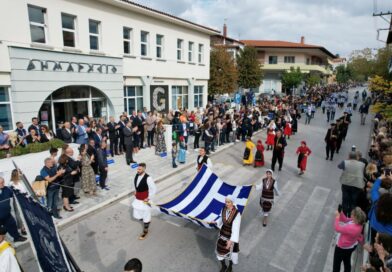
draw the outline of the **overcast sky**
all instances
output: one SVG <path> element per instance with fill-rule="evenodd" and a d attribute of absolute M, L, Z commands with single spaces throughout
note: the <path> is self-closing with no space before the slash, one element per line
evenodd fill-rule
<path fill-rule="evenodd" d="M 338 53 L 342 56 L 348 56 L 353 50 L 365 48 L 377 48 L 385 46 L 385 43 L 377 41 L 377 28 L 386 28 L 390 26 L 383 20 L 372 16 L 374 11 L 392 11 L 392 0 L 386 0 L 134 0 L 134 1 L 197 23 L 217 29 L 221 31 L 224 20 L 227 19 L 228 33 L 231 38 L 239 39 L 282 40 L 286 41 L 299 42 L 301 36 L 305 36 L 305 43 L 324 46 L 334 54 Z M 382 31 L 379 39 L 386 40 L 387 31 Z"/>

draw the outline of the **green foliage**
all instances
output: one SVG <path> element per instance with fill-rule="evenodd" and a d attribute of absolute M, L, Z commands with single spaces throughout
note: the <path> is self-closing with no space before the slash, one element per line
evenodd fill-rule
<path fill-rule="evenodd" d="M 208 82 L 208 94 L 216 94 L 233 93 L 237 88 L 237 84 L 238 74 L 234 59 L 224 48 L 216 48 L 211 51 L 210 56 L 210 78 Z"/>
<path fill-rule="evenodd" d="M 304 77 L 304 76 L 299 67 L 296 68 L 292 67 L 291 66 L 290 71 L 284 71 L 281 78 L 282 82 L 283 88 L 287 90 L 293 88 L 293 87 L 296 88 L 300 85 Z"/>
<path fill-rule="evenodd" d="M 58 139 L 54 139 L 50 141 L 45 143 L 37 143 L 29 144 L 25 147 L 19 146 L 13 147 L 15 148 L 10 149 L 10 153 L 12 157 L 17 156 L 23 155 L 31 153 L 36 153 L 40 152 L 47 151 L 51 148 L 61 148 L 64 144 L 63 140 Z M 8 157 L 7 156 L 7 152 L 2 150 L 1 152 L 0 150 L 0 159 Z"/>
<path fill-rule="evenodd" d="M 352 78 L 352 74 L 350 68 L 344 65 L 339 65 L 336 69 L 336 81 L 339 83 L 346 83 Z"/>
<path fill-rule="evenodd" d="M 239 77 L 238 80 L 238 85 L 241 87 L 246 89 L 259 87 L 262 83 L 263 75 L 262 67 L 258 59 L 257 54 L 257 50 L 254 48 L 245 46 L 243 50 L 242 48 L 237 56 L 237 64 Z"/>
<path fill-rule="evenodd" d="M 306 78 L 306 82 L 307 86 L 312 87 L 317 85 L 321 83 L 321 76 L 317 73 L 312 73 L 308 74 Z"/>

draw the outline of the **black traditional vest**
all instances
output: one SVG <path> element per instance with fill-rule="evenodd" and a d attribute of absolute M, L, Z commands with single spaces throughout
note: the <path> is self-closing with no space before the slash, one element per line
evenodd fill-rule
<path fill-rule="evenodd" d="M 147 180 L 149 176 L 146 172 L 137 187 L 137 182 L 139 175 L 140 174 L 136 174 L 134 181 L 135 188 L 136 192 L 144 192 L 149 190 L 149 189 L 148 185 Z"/>
<path fill-rule="evenodd" d="M 203 164 L 207 164 L 207 162 L 209 158 L 207 155 L 204 155 L 204 156 L 201 162 L 199 162 L 199 160 L 201 156 L 199 155 L 197 158 L 198 170 L 200 170 Z"/>

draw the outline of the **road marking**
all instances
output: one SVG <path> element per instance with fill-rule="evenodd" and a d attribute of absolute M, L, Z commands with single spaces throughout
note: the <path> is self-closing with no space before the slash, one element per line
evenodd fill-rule
<path fill-rule="evenodd" d="M 247 228 L 241 232 L 247 234 L 247 236 L 241 238 L 239 243 L 246 245 L 245 249 L 240 251 L 246 256 L 248 256 L 258 244 L 259 244 L 266 232 L 266 228 L 260 233 L 261 224 L 260 220 L 260 216 L 254 216 Z M 289 180 L 281 190 L 281 195 L 276 201 L 275 206 L 273 206 L 270 218 L 269 219 L 269 224 L 278 218 L 281 212 L 286 209 L 287 204 L 289 203 L 301 186 L 302 184 L 301 182 Z M 259 199 L 260 192 L 256 192 L 253 198 Z M 260 234 L 255 237 L 256 232 Z"/>
<path fill-rule="evenodd" d="M 275 256 L 271 261 L 270 265 L 275 267 L 284 271 L 294 271 L 295 267 L 312 232 L 327 200 L 330 190 L 319 186 L 316 186 L 307 202 L 293 225 L 288 232 L 283 242 L 276 252 Z M 282 256 L 285 256 L 285 261 L 282 263 Z"/>

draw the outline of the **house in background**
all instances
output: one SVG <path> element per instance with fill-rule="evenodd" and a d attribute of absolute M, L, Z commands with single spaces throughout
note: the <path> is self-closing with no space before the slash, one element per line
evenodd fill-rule
<path fill-rule="evenodd" d="M 211 48 L 215 48 L 222 47 L 226 49 L 232 56 L 234 58 L 236 58 L 236 56 L 239 52 L 244 46 L 244 45 L 245 44 L 238 40 L 231 38 L 227 36 L 227 26 L 228 25 L 224 24 L 223 28 L 223 32 L 224 33 L 211 36 Z"/>
<path fill-rule="evenodd" d="M 291 67 L 295 68 L 299 67 L 303 73 L 319 73 L 321 77 L 325 80 L 333 73 L 329 66 L 329 60 L 334 59 L 335 55 L 322 46 L 306 44 L 304 37 L 301 37 L 301 41 L 299 43 L 283 41 L 259 40 L 240 40 L 246 46 L 250 46 L 256 48 L 258 53 L 258 58 L 262 65 L 262 68 L 264 72 L 264 78 L 262 84 L 257 88 L 252 90 L 256 93 L 282 93 L 282 87 L 281 76 L 284 71 L 289 71 Z"/>

